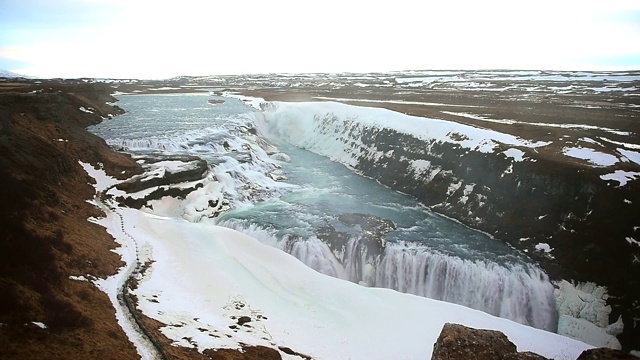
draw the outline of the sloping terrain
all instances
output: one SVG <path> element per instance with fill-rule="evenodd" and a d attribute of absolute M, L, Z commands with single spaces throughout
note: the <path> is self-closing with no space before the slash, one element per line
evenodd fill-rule
<path fill-rule="evenodd" d="M 115 245 L 112 238 L 100 227 L 87 221 L 89 217 L 101 216 L 101 212 L 85 201 L 93 197 L 94 190 L 90 184 L 91 180 L 78 163 L 79 159 L 97 164 L 102 163 L 116 176 L 128 176 L 138 171 L 138 165 L 127 156 L 112 152 L 101 139 L 86 132 L 85 127 L 120 111 L 105 104 L 112 100 L 105 85 L 71 85 L 52 83 L 29 84 L 23 83 L 1 83 L 0 88 L 0 219 L 0 351 L 0 358 L 23 359 L 101 358 L 110 359 L 138 358 L 136 351 L 116 321 L 113 308 L 107 297 L 90 282 L 74 280 L 69 277 L 81 275 L 88 279 L 101 278 L 112 274 L 121 264 L 120 257 L 111 251 Z"/>

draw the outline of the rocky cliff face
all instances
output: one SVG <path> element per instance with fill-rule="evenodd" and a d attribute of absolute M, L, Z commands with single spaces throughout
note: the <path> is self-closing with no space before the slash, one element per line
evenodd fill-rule
<path fill-rule="evenodd" d="M 530 148 L 519 149 L 536 161 L 514 161 L 501 152 L 484 153 L 463 148 L 455 144 L 443 142 L 428 142 L 387 129 L 379 130 L 369 129 L 362 138 L 366 147 L 374 147 L 382 157 L 373 159 L 363 156 L 357 159 L 356 170 L 402 192 L 410 194 L 437 211 L 480 230 L 485 231 L 527 253 L 541 264 L 552 278 L 596 282 L 609 288 L 610 293 L 618 298 L 610 300 L 613 306 L 612 323 L 620 314 L 628 325 L 624 336 L 628 343 L 640 339 L 639 329 L 633 327 L 634 319 L 640 317 L 640 247 L 626 239 L 640 234 L 637 217 L 640 212 L 640 182 L 631 182 L 621 188 L 617 183 L 600 179 L 600 170 L 556 159 L 537 156 Z M 535 245 L 548 244 L 553 251 L 549 254 Z M 429 164 L 419 169 L 411 164 L 418 160 Z"/>

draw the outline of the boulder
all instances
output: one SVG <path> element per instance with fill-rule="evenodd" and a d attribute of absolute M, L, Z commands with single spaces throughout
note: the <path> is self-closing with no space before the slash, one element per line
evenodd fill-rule
<path fill-rule="evenodd" d="M 637 360 L 638 358 L 628 353 L 618 350 L 611 349 L 607 348 L 596 348 L 594 349 L 586 350 L 579 356 L 577 360 Z"/>
<path fill-rule="evenodd" d="M 534 353 L 528 352 L 518 353 L 516 345 L 509 340 L 506 335 L 499 331 L 474 329 L 462 325 L 456 324 L 446 323 L 434 346 L 432 360 L 454 360 L 459 359 L 494 360 L 507 359 L 512 360 L 521 359 L 544 360 L 546 358 Z"/>
<path fill-rule="evenodd" d="M 187 182 L 191 182 L 200 180 L 204 177 L 208 170 L 208 162 L 195 156 L 168 156 L 162 157 L 147 155 L 149 156 L 138 158 L 144 162 L 143 166 L 147 172 L 138 176 L 135 176 L 126 181 L 117 184 L 115 188 L 129 193 L 133 193 L 154 187 L 172 185 Z M 173 163 L 173 168 L 165 165 L 167 163 Z M 184 163 L 181 165 L 175 165 L 179 163 Z"/>

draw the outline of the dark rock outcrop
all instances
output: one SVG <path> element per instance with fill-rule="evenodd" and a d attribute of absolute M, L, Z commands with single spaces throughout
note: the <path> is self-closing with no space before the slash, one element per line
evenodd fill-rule
<path fill-rule="evenodd" d="M 129 193 L 133 193 L 153 187 L 163 186 L 201 180 L 208 170 L 208 165 L 206 161 L 195 156 L 147 156 L 140 159 L 144 161 L 146 167 L 153 166 L 154 163 L 158 163 L 162 161 L 178 161 L 184 163 L 184 167 L 173 170 L 167 169 L 159 176 L 150 177 L 145 175 L 133 177 L 126 181 L 117 184 L 115 187 Z"/>
<path fill-rule="evenodd" d="M 516 345 L 511 342 L 502 332 L 493 330 L 482 330 L 470 328 L 462 325 L 456 324 L 446 323 L 443 328 L 434 346 L 431 360 L 465 360 L 469 359 L 484 360 L 499 360 L 503 359 L 518 360 L 528 359 L 537 360 L 545 360 L 546 358 L 534 353 L 528 352 L 518 353 Z"/>
<path fill-rule="evenodd" d="M 547 358 L 532 352 L 517 352 L 517 347 L 501 331 L 476 329 L 457 324 L 446 323 L 443 328 L 434 346 L 431 360 L 465 360 L 469 359 L 484 360 L 546 360 Z M 588 349 L 581 353 L 577 360 L 633 360 L 638 358 L 626 352 L 605 348 Z"/>
<path fill-rule="evenodd" d="M 387 233 L 396 229 L 396 225 L 390 220 L 381 218 L 373 215 L 356 213 L 346 213 L 341 215 L 337 218 L 340 222 L 350 228 L 354 229 L 353 233 L 343 231 L 339 231 L 330 225 L 326 225 L 317 229 L 316 234 L 322 241 L 329 245 L 332 251 L 340 253 L 345 251 L 346 246 L 352 238 L 357 236 L 359 240 L 357 246 L 363 248 L 357 252 L 364 251 L 368 257 L 375 257 L 380 255 L 384 251 L 385 243 L 384 235 Z"/>
<path fill-rule="evenodd" d="M 327 244 L 338 260 L 345 264 L 345 258 L 350 258 L 351 260 L 346 268 L 350 273 L 357 277 L 351 278 L 352 281 L 363 282 L 370 286 L 374 285 L 371 281 L 375 279 L 365 279 L 363 275 L 365 267 L 369 264 L 375 264 L 377 259 L 383 254 L 386 246 L 385 234 L 396 229 L 396 225 L 390 220 L 367 214 L 355 213 L 345 213 L 338 216 L 338 221 L 348 229 L 344 231 L 340 231 L 330 224 L 325 225 L 316 229 L 316 236 L 326 244 Z"/>
<path fill-rule="evenodd" d="M 622 351 L 605 348 L 597 348 L 584 351 L 576 360 L 638 360 L 638 358 L 628 353 Z"/>

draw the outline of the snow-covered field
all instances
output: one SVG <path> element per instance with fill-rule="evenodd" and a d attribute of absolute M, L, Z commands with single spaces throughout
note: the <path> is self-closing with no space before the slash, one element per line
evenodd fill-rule
<path fill-rule="evenodd" d="M 140 280 L 135 293 L 144 314 L 167 325 L 160 330 L 177 345 L 195 347 L 201 351 L 207 348 L 240 348 L 241 343 L 275 347 L 284 346 L 317 359 L 428 359 L 444 322 L 462 323 L 469 326 L 503 331 L 518 347 L 518 351 L 534 351 L 550 358 L 573 359 L 590 346 L 562 336 L 529 327 L 461 306 L 383 289 L 368 288 L 317 273 L 286 253 L 232 230 L 204 223 L 192 223 L 180 218 L 158 216 L 148 211 L 122 208 L 110 203 L 105 218 L 92 220 L 104 226 L 123 245 L 118 251 L 128 263 L 104 290 L 110 294 L 115 306 L 119 307 L 115 295 L 137 254 L 141 262 L 152 261 L 150 268 Z M 96 190 L 100 193 L 116 182 L 101 171 L 84 164 L 84 169 L 97 181 Z M 130 328 L 123 325 L 145 359 L 151 357 Z M 284 353 L 282 358 L 298 358 Z"/>

